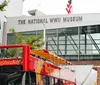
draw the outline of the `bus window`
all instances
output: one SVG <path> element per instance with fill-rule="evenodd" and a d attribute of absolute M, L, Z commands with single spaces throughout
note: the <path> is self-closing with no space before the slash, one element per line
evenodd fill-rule
<path fill-rule="evenodd" d="M 36 74 L 33 72 L 27 72 L 26 75 L 25 81 L 25 85 L 36 85 Z"/>
<path fill-rule="evenodd" d="M 53 85 L 63 85 L 63 80 L 55 78 L 55 84 Z"/>
<path fill-rule="evenodd" d="M 23 72 L 13 72 L 15 73 L 8 74 L 7 77 L 8 84 L 6 85 L 22 85 L 22 82 Z"/>
<path fill-rule="evenodd" d="M 31 81 L 30 80 L 30 73 L 28 72 L 27 71 L 25 81 L 25 85 L 30 85 Z"/>
<path fill-rule="evenodd" d="M 4 75 L 2 74 L 0 75 L 0 85 L 36 85 L 36 74 L 34 72 L 14 72 L 14 73 L 7 74 L 7 73 L 5 74 Z M 4 84 L 5 83 L 1 84 L 2 83 L 2 79 L 3 81 L 8 81 L 7 83 L 9 84 Z M 7 80 L 6 80 L 7 79 Z M 6 83 L 6 82 L 5 82 Z"/>
<path fill-rule="evenodd" d="M 54 78 L 52 77 L 49 78 L 50 85 L 55 85 L 54 82 Z"/>
<path fill-rule="evenodd" d="M 58 79 L 57 83 L 59 84 L 57 85 L 63 85 L 63 80 L 59 79 Z"/>
<path fill-rule="evenodd" d="M 49 77 L 45 75 L 42 75 L 42 77 L 43 85 L 49 85 Z"/>
<path fill-rule="evenodd" d="M 60 85 L 63 85 L 63 80 L 60 80 Z"/>
<path fill-rule="evenodd" d="M 30 72 L 30 75 L 31 85 L 36 85 L 36 74 L 34 72 Z"/>
<path fill-rule="evenodd" d="M 59 79 L 55 78 L 54 83 L 54 85 L 58 85 L 58 82 L 57 84 L 58 80 Z"/>

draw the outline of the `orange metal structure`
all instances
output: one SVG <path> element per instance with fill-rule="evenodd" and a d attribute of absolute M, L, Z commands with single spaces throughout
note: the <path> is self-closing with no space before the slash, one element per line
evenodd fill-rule
<path fill-rule="evenodd" d="M 60 57 L 49 52 L 41 49 L 42 50 L 30 50 L 30 54 L 34 55 L 34 56 L 38 57 L 38 56 L 46 60 L 48 60 L 54 64 L 60 65 L 59 64 L 61 65 L 62 63 L 64 66 L 64 64 L 68 65 L 72 64 L 72 63 Z"/>

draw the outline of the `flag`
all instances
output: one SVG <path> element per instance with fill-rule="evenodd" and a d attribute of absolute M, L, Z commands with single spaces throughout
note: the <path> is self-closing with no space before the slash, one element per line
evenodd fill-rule
<path fill-rule="evenodd" d="M 72 0 L 68 0 L 68 1 L 67 5 L 66 10 L 68 14 L 71 14 L 72 4 Z"/>

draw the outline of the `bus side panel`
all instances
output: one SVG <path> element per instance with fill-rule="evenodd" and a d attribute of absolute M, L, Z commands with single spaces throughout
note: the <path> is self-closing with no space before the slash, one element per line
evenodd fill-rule
<path fill-rule="evenodd" d="M 69 81 L 63 80 L 63 85 L 77 85 L 74 83 Z"/>

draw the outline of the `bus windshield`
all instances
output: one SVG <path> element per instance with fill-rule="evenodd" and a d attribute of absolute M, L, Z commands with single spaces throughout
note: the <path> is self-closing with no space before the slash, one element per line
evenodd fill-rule
<path fill-rule="evenodd" d="M 0 73 L 0 85 L 36 85 L 35 78 L 35 73 L 31 72 L 14 72 L 12 73 Z"/>
<path fill-rule="evenodd" d="M 15 72 L 13 73 L 0 73 L 0 85 L 19 85 L 23 85 L 21 84 L 22 80 L 23 73 Z"/>

